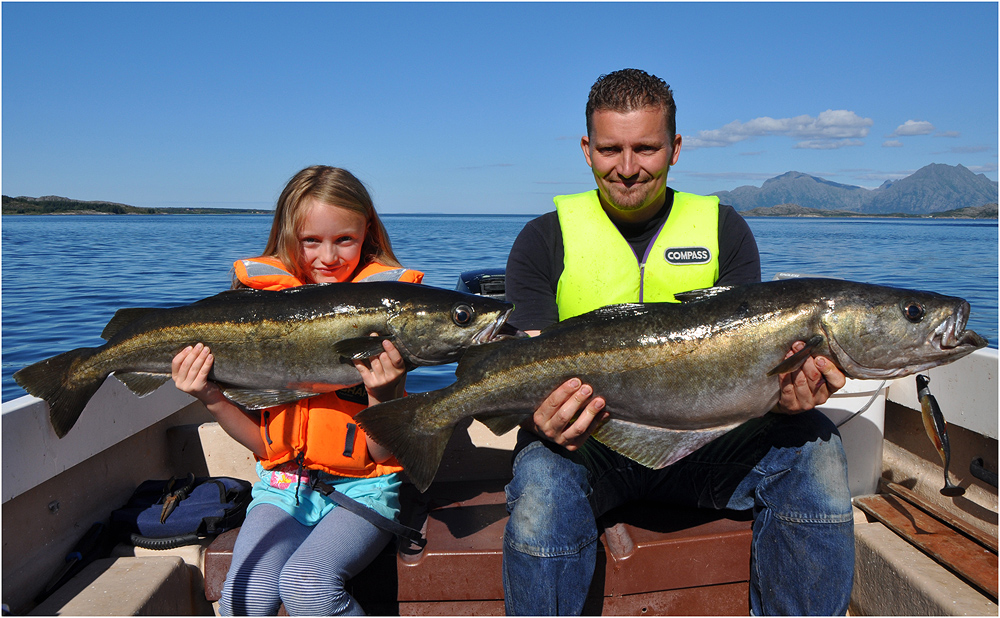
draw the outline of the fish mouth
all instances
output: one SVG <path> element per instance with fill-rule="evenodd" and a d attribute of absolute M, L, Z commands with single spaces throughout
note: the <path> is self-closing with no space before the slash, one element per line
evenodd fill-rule
<path fill-rule="evenodd" d="M 939 325 L 932 337 L 941 350 L 951 350 L 964 347 L 972 347 L 976 349 L 984 347 L 988 344 L 987 340 L 975 332 L 965 328 L 971 309 L 968 302 L 963 301 L 955 312 Z"/>
<path fill-rule="evenodd" d="M 478 333 L 473 338 L 474 344 L 479 344 L 488 343 L 505 339 L 518 338 L 528 336 L 522 331 L 518 330 L 508 325 L 507 320 L 512 312 L 514 307 L 510 307 L 498 316 L 496 320 Z"/>

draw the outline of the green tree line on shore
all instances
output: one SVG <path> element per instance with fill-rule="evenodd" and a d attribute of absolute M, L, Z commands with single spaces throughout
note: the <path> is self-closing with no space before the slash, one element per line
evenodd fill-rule
<path fill-rule="evenodd" d="M 162 214 L 273 214 L 272 210 L 256 209 L 202 208 L 163 208 L 139 207 L 117 203 L 97 201 L 82 201 L 56 197 L 42 197 L 38 198 L 12 197 L 4 195 L 2 199 L 2 215 L 47 215 L 70 214 L 103 214 L 116 215 L 139 214 L 149 215 Z"/>

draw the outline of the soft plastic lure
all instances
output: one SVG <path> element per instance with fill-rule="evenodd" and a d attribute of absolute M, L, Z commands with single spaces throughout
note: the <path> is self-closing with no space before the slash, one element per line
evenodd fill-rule
<path fill-rule="evenodd" d="M 923 423 L 927 434 L 942 460 L 943 465 L 945 486 L 941 490 L 941 494 L 950 495 L 964 493 L 963 489 L 950 481 L 948 474 L 950 462 L 950 448 L 946 422 L 934 395 L 929 391 L 929 376 L 916 374 L 917 393 L 921 406 Z"/>

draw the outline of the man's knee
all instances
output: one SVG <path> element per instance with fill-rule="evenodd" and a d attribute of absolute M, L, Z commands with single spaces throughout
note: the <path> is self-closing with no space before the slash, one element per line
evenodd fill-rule
<path fill-rule="evenodd" d="M 840 436 L 835 426 L 826 415 L 816 409 L 795 415 L 782 415 L 775 427 L 772 446 L 777 448 L 770 466 L 785 471 L 773 477 L 774 493 L 783 497 L 786 510 L 801 511 L 802 516 L 808 518 L 810 514 L 818 516 L 831 516 L 838 519 L 851 515 L 851 502 L 847 478 L 847 462 Z"/>
<path fill-rule="evenodd" d="M 576 552 L 597 539 L 597 532 L 595 518 L 588 499 L 590 487 L 585 468 L 554 451 L 541 442 L 531 444 L 518 453 L 514 465 L 514 477 L 506 489 L 507 504 L 510 516 L 505 532 L 505 544 L 517 551 L 538 556 L 562 555 Z"/>

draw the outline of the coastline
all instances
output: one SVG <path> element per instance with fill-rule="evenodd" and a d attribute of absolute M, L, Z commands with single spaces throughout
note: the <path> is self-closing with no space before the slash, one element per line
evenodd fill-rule
<path fill-rule="evenodd" d="M 2 216 L 77 215 L 201 215 L 274 215 L 274 209 L 255 209 L 188 207 L 139 207 L 111 202 L 83 201 L 57 197 L 29 198 L 23 197 L 13 198 L 3 195 Z M 841 210 L 828 210 L 805 207 L 790 203 L 737 211 L 743 218 L 856 218 L 998 220 L 998 208 L 996 203 L 928 213 L 864 213 Z M 385 213 L 390 216 L 474 216 L 488 213 Z M 515 216 L 537 216 L 530 213 Z"/>
<path fill-rule="evenodd" d="M 751 214 L 751 211 L 736 211 L 744 218 L 785 218 L 836 219 L 852 218 L 867 219 L 873 218 L 880 219 L 954 220 L 999 220 L 996 211 L 988 215 L 963 215 L 947 214 L 953 211 L 945 211 L 941 213 L 919 214 L 903 214 L 847 213 L 843 212 L 816 214 Z M 177 209 L 172 212 L 158 212 L 165 209 L 157 209 L 157 212 L 136 212 L 120 213 L 104 212 L 93 210 L 82 210 L 55 212 L 37 212 L 31 213 L 3 212 L 1 216 L 74 216 L 78 215 L 127 216 L 220 215 L 260 215 L 273 216 L 273 211 L 263 210 L 217 209 Z M 519 216 L 534 217 L 544 213 L 526 213 L 517 215 L 477 213 L 388 213 L 382 213 L 382 217 L 461 216 Z"/>

